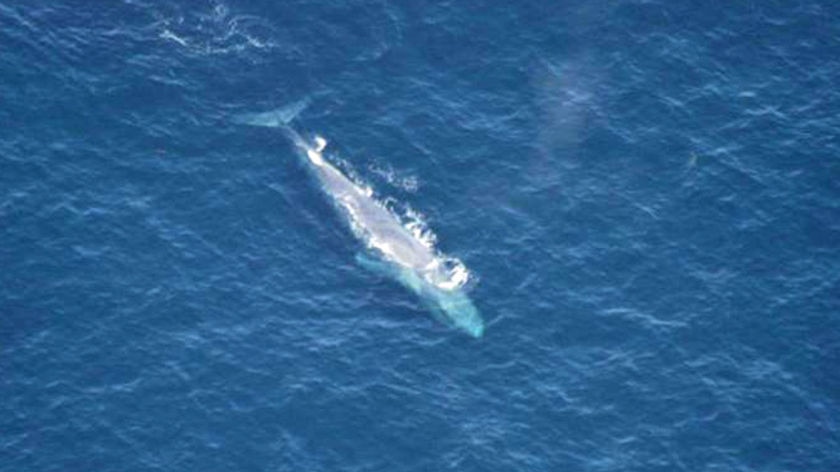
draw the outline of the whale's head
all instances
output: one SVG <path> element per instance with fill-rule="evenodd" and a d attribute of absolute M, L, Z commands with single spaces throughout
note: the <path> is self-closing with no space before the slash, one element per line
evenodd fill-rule
<path fill-rule="evenodd" d="M 434 303 L 434 308 L 438 309 L 449 323 L 475 337 L 478 338 L 482 336 L 484 331 L 484 323 L 477 309 L 467 295 L 460 290 L 455 290 L 451 291 L 438 289 L 436 287 L 431 290 L 435 293 L 429 301 Z"/>
<path fill-rule="evenodd" d="M 476 307 L 463 290 L 459 288 L 445 289 L 429 282 L 423 276 L 412 270 L 402 269 L 398 277 L 403 284 L 419 295 L 421 299 L 431 310 L 436 316 L 446 323 L 464 331 L 472 336 L 477 338 L 482 336 L 484 331 L 484 323 Z"/>

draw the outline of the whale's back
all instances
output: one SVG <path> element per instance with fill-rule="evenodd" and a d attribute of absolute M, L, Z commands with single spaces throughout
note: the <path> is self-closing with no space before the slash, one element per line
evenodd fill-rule
<path fill-rule="evenodd" d="M 421 242 L 408 230 L 401 223 L 394 215 L 373 198 L 369 191 L 356 185 L 327 162 L 316 169 L 324 189 L 347 214 L 352 226 L 369 245 L 397 263 L 411 269 L 422 271 L 434 263 L 435 256 L 432 250 Z"/>

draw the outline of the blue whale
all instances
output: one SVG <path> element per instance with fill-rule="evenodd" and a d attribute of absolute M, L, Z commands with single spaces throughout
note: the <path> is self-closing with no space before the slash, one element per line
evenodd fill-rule
<path fill-rule="evenodd" d="M 403 225 L 395 215 L 374 198 L 370 189 L 354 183 L 324 157 L 325 140 L 317 135 L 310 143 L 288 125 L 305 108 L 307 103 L 299 102 L 271 112 L 242 115 L 235 121 L 246 124 L 281 128 L 288 134 L 305 164 L 318 181 L 321 188 L 348 222 L 355 236 L 364 242 L 370 254 L 359 254 L 356 259 L 361 266 L 394 279 L 417 295 L 437 318 L 475 337 L 481 337 L 484 331 L 484 323 L 477 309 L 462 287 L 467 278 L 466 269 L 453 271 L 436 251 Z"/>

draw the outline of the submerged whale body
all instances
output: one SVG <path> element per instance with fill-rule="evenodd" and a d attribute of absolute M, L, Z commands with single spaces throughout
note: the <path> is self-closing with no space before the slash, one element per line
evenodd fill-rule
<path fill-rule="evenodd" d="M 372 254 L 357 256 L 357 260 L 363 267 L 395 279 L 418 296 L 436 317 L 476 337 L 480 337 L 484 330 L 483 321 L 477 309 L 462 288 L 468 277 L 464 266 L 448 267 L 444 258 L 400 222 L 398 218 L 373 197 L 371 190 L 355 183 L 324 158 L 323 152 L 327 141 L 317 135 L 312 143 L 308 142 L 287 124 L 307 105 L 302 101 L 285 108 L 265 113 L 245 115 L 236 121 L 247 124 L 283 128 L 291 138 L 323 190 L 346 217 L 355 235 L 364 241 Z"/>

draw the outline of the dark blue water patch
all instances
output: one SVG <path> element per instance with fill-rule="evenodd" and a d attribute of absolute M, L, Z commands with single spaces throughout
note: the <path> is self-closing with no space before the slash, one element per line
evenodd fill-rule
<path fill-rule="evenodd" d="M 335 3 L 119 3 L 96 7 L 75 2 L 0 6 L 0 97 L 0 367 L 2 470 L 380 470 L 836 470 L 838 466 L 838 254 L 838 60 L 834 6 L 815 2 L 730 5 L 724 9 L 687 2 L 542 5 Z M 363 250 L 280 130 L 240 126 L 233 116 L 279 108 L 307 97 L 311 102 L 292 125 L 307 136 L 318 133 L 329 139 L 327 158 L 384 197 L 422 214 L 442 251 L 462 259 L 474 276 L 469 293 L 488 323 L 483 339 L 470 339 L 434 319 L 418 299 L 396 282 L 358 267 L 353 257 Z M 414 178 L 417 188 L 400 187 L 400 178 Z"/>

